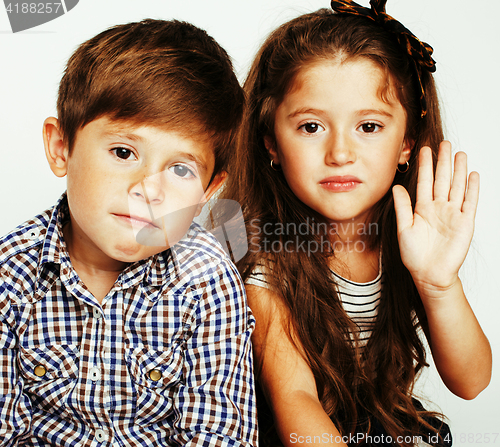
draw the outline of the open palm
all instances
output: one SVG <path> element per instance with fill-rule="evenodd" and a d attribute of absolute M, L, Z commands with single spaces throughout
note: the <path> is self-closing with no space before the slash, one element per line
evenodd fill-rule
<path fill-rule="evenodd" d="M 408 192 L 401 186 L 394 186 L 393 191 L 397 219 L 398 237 L 402 261 L 410 272 L 417 287 L 444 289 L 453 285 L 469 248 L 474 229 L 474 220 L 479 196 L 479 173 L 473 172 L 467 177 L 467 161 L 465 153 L 460 152 L 455 155 L 454 171 L 452 174 L 451 144 L 446 141 L 440 144 L 435 180 L 433 175 L 432 156 L 430 147 L 422 147 L 419 156 L 419 167 L 415 210 L 413 211 Z"/>

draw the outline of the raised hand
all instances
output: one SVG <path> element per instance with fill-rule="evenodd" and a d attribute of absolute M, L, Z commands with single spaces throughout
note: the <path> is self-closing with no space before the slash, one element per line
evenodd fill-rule
<path fill-rule="evenodd" d="M 452 174 L 451 145 L 447 140 L 440 144 L 435 180 L 433 173 L 432 156 L 430 147 L 422 147 L 419 156 L 419 167 L 415 210 L 413 211 L 408 192 L 401 186 L 394 186 L 393 191 L 397 221 L 399 245 L 403 263 L 409 270 L 418 289 L 433 292 L 445 291 L 458 281 L 458 271 L 464 261 L 472 239 L 479 192 L 479 174 L 473 171 L 467 177 L 467 158 L 465 153 L 459 151 L 455 156 L 454 170 Z"/>

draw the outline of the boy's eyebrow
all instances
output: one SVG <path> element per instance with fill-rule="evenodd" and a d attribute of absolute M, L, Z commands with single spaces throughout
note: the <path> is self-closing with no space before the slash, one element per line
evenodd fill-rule
<path fill-rule="evenodd" d="M 127 139 L 134 141 L 143 141 L 143 138 L 139 135 L 132 133 L 125 133 L 117 131 L 103 131 L 102 136 L 106 138 L 109 137 L 117 137 Z"/>
<path fill-rule="evenodd" d="M 144 141 L 144 138 L 142 136 L 132 133 L 127 133 L 110 131 L 106 131 L 101 134 L 105 137 L 117 137 L 134 141 Z M 188 152 L 178 152 L 176 155 L 187 158 L 193 161 L 198 165 L 205 171 L 209 170 L 208 169 L 206 162 L 200 157 L 192 153 Z"/>
<path fill-rule="evenodd" d="M 187 158 L 193 161 L 198 165 L 204 170 L 207 172 L 208 168 L 206 164 L 202 158 L 194 154 L 187 152 L 180 152 L 176 155 Z"/>

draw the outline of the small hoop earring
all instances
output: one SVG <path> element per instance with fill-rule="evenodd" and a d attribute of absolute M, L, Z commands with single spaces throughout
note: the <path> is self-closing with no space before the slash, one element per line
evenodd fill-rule
<path fill-rule="evenodd" d="M 406 160 L 405 167 L 402 171 L 399 166 L 400 166 L 398 163 L 397 170 L 400 173 L 406 173 L 409 169 L 409 162 L 407 161 Z"/>
<path fill-rule="evenodd" d="M 281 171 L 281 169 L 280 167 L 279 169 L 275 167 L 277 166 L 281 166 L 279 165 L 275 165 L 273 162 L 273 160 L 270 161 L 271 168 L 275 171 Z"/>

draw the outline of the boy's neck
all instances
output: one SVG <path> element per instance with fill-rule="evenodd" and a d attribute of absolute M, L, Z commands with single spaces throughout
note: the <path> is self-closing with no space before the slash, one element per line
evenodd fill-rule
<path fill-rule="evenodd" d="M 93 244 L 74 236 L 71 221 L 63 227 L 63 234 L 67 250 L 70 257 L 71 263 L 81 280 L 97 300 L 100 303 L 112 287 L 120 274 L 129 264 L 111 258 L 95 248 Z"/>

